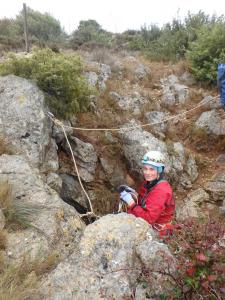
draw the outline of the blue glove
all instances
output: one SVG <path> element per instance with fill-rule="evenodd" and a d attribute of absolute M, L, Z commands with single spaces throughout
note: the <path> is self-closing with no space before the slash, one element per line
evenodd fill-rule
<path fill-rule="evenodd" d="M 125 191 L 124 191 L 120 193 L 120 199 L 128 205 L 128 207 L 133 206 L 131 205 L 135 204 L 135 202 L 132 197 L 131 194 Z"/>

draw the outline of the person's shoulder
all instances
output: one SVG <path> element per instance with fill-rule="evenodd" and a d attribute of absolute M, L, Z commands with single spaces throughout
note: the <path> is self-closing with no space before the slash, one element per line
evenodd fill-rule
<path fill-rule="evenodd" d="M 161 180 L 156 186 L 157 189 L 162 190 L 166 190 L 167 192 L 170 191 L 172 192 L 172 188 L 170 184 L 167 180 Z"/>

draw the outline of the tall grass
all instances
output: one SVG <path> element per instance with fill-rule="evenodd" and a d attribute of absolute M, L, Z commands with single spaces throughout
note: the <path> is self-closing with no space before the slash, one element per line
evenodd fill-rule
<path fill-rule="evenodd" d="M 36 205 L 24 203 L 19 202 L 19 200 L 15 200 L 13 195 L 11 185 L 7 182 L 9 181 L 6 181 L 1 184 L 0 185 L 0 207 L 2 210 L 4 214 L 6 222 L 6 228 L 10 228 L 15 230 L 17 229 L 21 229 L 33 226 L 32 223 L 32 216 L 37 214 L 40 210 Z"/>

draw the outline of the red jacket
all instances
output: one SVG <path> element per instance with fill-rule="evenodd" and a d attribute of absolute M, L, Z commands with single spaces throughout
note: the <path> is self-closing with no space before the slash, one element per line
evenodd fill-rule
<path fill-rule="evenodd" d="M 139 204 L 128 210 L 128 213 L 135 215 L 136 217 L 140 217 L 147 221 L 148 223 L 153 224 L 163 224 L 167 223 L 171 221 L 175 211 L 175 203 L 173 199 L 173 194 L 172 189 L 170 185 L 167 181 L 161 181 L 151 188 L 149 192 L 145 186 L 146 182 L 142 184 L 139 191 L 138 203 Z"/>

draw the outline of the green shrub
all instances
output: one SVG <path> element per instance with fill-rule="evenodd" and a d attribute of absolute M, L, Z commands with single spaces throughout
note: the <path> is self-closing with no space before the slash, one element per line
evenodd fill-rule
<path fill-rule="evenodd" d="M 191 67 L 191 70 L 197 79 L 201 81 L 205 81 L 209 83 L 215 83 L 217 74 L 217 64 L 225 61 L 225 23 L 221 22 L 207 26 L 205 26 L 199 31 L 197 40 L 190 45 L 190 49 L 187 53 L 187 59 Z"/>
<path fill-rule="evenodd" d="M 66 118 L 75 113 L 87 110 L 89 106 L 89 100 L 90 90 L 86 81 L 82 75 L 83 67 L 80 58 L 75 55 L 68 55 L 55 53 L 49 49 L 45 49 L 43 50 L 38 50 L 31 55 L 26 57 L 18 57 L 11 54 L 8 59 L 0 65 L 0 74 L 5 75 L 12 74 L 36 81 L 37 85 L 46 93 L 46 100 L 51 110 L 56 116 Z"/>

